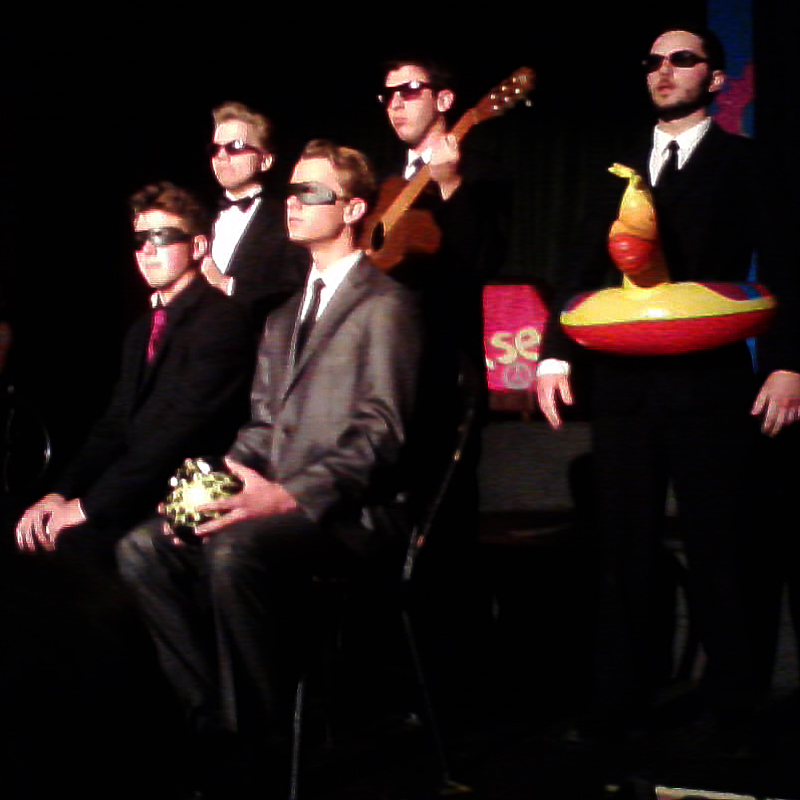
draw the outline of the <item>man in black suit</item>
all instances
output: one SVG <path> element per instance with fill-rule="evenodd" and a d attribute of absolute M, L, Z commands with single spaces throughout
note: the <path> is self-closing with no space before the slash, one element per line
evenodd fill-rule
<path fill-rule="evenodd" d="M 263 185 L 263 178 L 274 162 L 270 122 L 262 115 L 237 102 L 227 102 L 213 111 L 214 133 L 209 149 L 212 170 L 224 192 L 214 226 L 210 252 L 203 261 L 202 271 L 209 282 L 249 308 L 259 331 L 268 313 L 303 285 L 308 268 L 308 255 L 303 249 L 289 241 L 286 235 L 282 204 L 272 198 Z"/>
<path fill-rule="evenodd" d="M 261 343 L 253 391 L 251 421 L 242 428 L 228 456 L 229 469 L 244 482 L 241 493 L 207 507 L 223 515 L 196 528 L 199 546 L 183 546 L 165 534 L 159 519 L 132 532 L 118 547 L 121 572 L 136 594 L 155 640 L 163 669 L 182 700 L 195 732 L 229 742 L 237 752 L 256 741 L 253 766 L 236 768 L 236 780 L 261 780 L 265 774 L 264 747 L 288 734 L 292 668 L 309 621 L 303 611 L 312 576 L 347 573 L 381 545 L 391 545 L 390 533 L 377 522 L 403 486 L 400 465 L 416 390 L 420 337 L 415 304 L 404 289 L 375 269 L 354 245 L 355 232 L 375 184 L 367 160 L 355 151 L 318 141 L 309 143 L 294 170 L 287 207 L 288 235 L 311 253 L 313 264 L 305 289 L 269 317 Z"/>
<path fill-rule="evenodd" d="M 750 463 L 756 431 L 751 416 L 762 415 L 762 431 L 771 436 L 797 418 L 800 407 L 800 353 L 794 291 L 769 234 L 769 206 L 760 199 L 763 181 L 758 174 L 753 142 L 721 131 L 710 119 L 707 106 L 725 82 L 722 46 L 710 31 L 667 28 L 654 42 L 644 61 L 648 89 L 659 120 L 650 141 L 623 163 L 637 169 L 653 187 L 660 237 L 673 281 L 746 281 L 753 252 L 758 249 L 760 277 L 780 298 L 779 318 L 769 338 L 768 376 L 758 391 L 747 346 L 743 341 L 687 355 L 638 357 L 593 353 L 593 432 L 601 573 L 597 657 L 597 715 L 603 721 L 624 727 L 640 720 L 654 689 L 654 578 L 659 555 L 667 483 L 673 483 L 688 561 L 692 612 L 708 657 L 707 684 L 714 709 L 733 735 L 747 718 L 756 694 L 744 620 L 740 540 L 748 511 Z M 558 310 L 575 293 L 601 287 L 610 265 L 606 249 L 609 228 L 616 216 L 623 188 L 618 179 L 607 175 L 564 277 L 555 306 Z M 545 336 L 538 376 L 539 405 L 554 428 L 562 425 L 557 400 L 572 403 L 569 369 L 571 347 L 555 317 Z"/>
<path fill-rule="evenodd" d="M 391 61 L 385 66 L 383 88 L 377 97 L 386 110 L 387 118 L 404 149 L 401 162 L 393 165 L 391 172 L 409 180 L 424 163 L 430 167 L 431 183 L 416 205 L 430 210 L 443 235 L 439 251 L 433 256 L 408 256 L 392 270 L 391 275 L 420 294 L 425 321 L 441 348 L 441 358 L 451 358 L 456 351 L 465 354 L 480 377 L 484 375 L 482 292 L 484 284 L 497 273 L 506 256 L 510 205 L 510 187 L 499 175 L 496 166 L 472 151 L 463 151 L 453 135 L 448 134 L 447 115 L 455 103 L 452 75 L 440 65 L 427 59 Z"/>
<path fill-rule="evenodd" d="M 165 181 L 145 188 L 131 199 L 137 265 L 151 289 L 153 311 L 134 323 L 124 342 L 121 370 L 109 407 L 91 431 L 87 441 L 55 485 L 55 492 L 42 498 L 22 515 L 16 530 L 18 547 L 25 551 L 86 549 L 110 556 L 109 544 L 152 511 L 167 491 L 169 479 L 186 456 L 225 452 L 246 412 L 248 381 L 254 355 L 251 329 L 241 309 L 202 280 L 198 270 L 208 247 L 206 213 L 189 193 Z"/>

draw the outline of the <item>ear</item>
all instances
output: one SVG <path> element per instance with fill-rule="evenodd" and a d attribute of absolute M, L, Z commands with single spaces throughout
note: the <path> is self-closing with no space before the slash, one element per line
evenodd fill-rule
<path fill-rule="evenodd" d="M 193 248 L 192 249 L 192 259 L 196 261 L 200 260 L 208 254 L 209 250 L 208 238 L 204 235 L 196 235 L 192 241 Z"/>
<path fill-rule="evenodd" d="M 367 208 L 365 201 L 359 198 L 351 198 L 347 205 L 345 206 L 343 216 L 345 223 L 352 225 L 361 219 L 366 214 Z"/>
<path fill-rule="evenodd" d="M 260 165 L 260 171 L 264 172 L 268 171 L 271 167 L 274 161 L 274 157 L 272 153 L 267 153 L 262 156 L 262 159 Z"/>
<path fill-rule="evenodd" d="M 445 89 L 438 92 L 436 98 L 436 106 L 439 113 L 445 113 L 452 107 L 455 99 L 454 93 L 450 89 Z"/>
<path fill-rule="evenodd" d="M 708 91 L 711 92 L 718 92 L 724 87 L 727 81 L 726 74 L 720 70 L 714 70 L 712 73 Z"/>

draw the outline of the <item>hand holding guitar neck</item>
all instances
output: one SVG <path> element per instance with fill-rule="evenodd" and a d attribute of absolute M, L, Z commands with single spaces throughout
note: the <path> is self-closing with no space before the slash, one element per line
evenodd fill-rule
<path fill-rule="evenodd" d="M 359 245 L 366 250 L 375 264 L 386 271 L 392 269 L 409 253 L 432 253 L 438 250 L 441 234 L 429 211 L 411 207 L 431 180 L 431 166 L 426 164 L 407 182 L 401 178 L 390 178 L 382 184 L 375 208 L 365 222 Z M 509 78 L 490 92 L 474 107 L 464 114 L 448 135 L 456 148 L 465 135 L 477 124 L 491 118 L 500 116 L 519 102 L 527 98 L 534 86 L 534 72 L 529 68 L 520 68 Z M 450 193 L 443 187 L 446 200 Z"/>

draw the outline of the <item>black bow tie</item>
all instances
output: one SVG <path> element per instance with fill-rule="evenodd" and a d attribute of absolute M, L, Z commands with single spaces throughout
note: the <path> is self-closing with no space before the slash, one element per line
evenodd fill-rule
<path fill-rule="evenodd" d="M 219 201 L 219 207 L 223 211 L 235 206 L 243 213 L 248 211 L 254 201 L 261 196 L 259 192 L 258 194 L 237 199 L 232 199 L 223 194 Z"/>

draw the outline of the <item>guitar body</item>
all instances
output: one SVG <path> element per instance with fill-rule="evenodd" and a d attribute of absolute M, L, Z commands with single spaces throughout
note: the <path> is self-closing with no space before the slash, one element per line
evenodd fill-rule
<path fill-rule="evenodd" d="M 390 177 L 381 185 L 374 209 L 365 221 L 360 238 L 359 246 L 367 251 L 373 263 L 381 269 L 387 271 L 396 266 L 407 254 L 430 254 L 438 251 L 441 240 L 441 232 L 430 211 L 426 209 L 413 207 L 404 212 L 393 224 L 384 221 L 384 215 L 408 184 L 402 177 Z"/>

